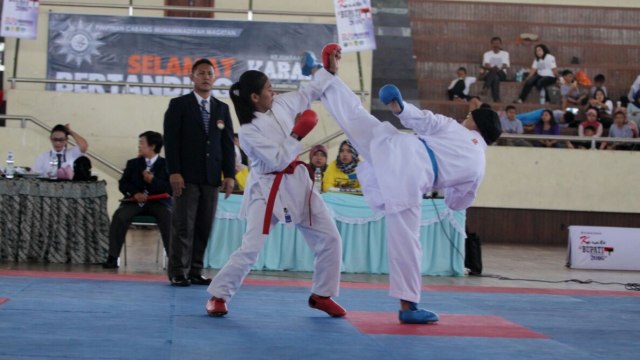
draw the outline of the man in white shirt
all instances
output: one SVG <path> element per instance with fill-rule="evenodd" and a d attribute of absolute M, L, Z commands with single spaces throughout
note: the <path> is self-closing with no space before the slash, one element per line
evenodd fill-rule
<path fill-rule="evenodd" d="M 58 124 L 51 130 L 50 139 L 52 146 L 51 150 L 41 153 L 37 158 L 31 170 L 33 173 L 37 173 L 44 176 L 48 174 L 50 170 L 50 162 L 52 158 L 56 158 L 57 164 L 57 169 L 61 169 L 67 167 L 73 169 L 73 162 L 79 157 L 85 154 L 88 149 L 88 144 L 86 140 L 76 132 L 71 129 L 70 124 L 63 125 Z M 68 147 L 68 137 L 70 134 L 78 146 L 72 147 Z"/>
<path fill-rule="evenodd" d="M 485 72 L 483 90 L 483 94 L 489 89 L 491 89 L 491 94 L 494 102 L 500 102 L 500 82 L 506 80 L 506 74 L 507 70 L 510 66 L 510 60 L 509 53 L 503 50 L 502 49 L 502 42 L 500 37 L 493 37 L 491 40 L 491 45 L 492 49 L 484 53 L 483 57 L 482 66 Z"/>

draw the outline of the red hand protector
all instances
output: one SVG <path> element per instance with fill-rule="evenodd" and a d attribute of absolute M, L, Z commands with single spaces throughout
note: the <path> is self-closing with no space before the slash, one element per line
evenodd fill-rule
<path fill-rule="evenodd" d="M 341 46 L 336 43 L 329 43 L 324 46 L 322 50 L 322 59 L 323 65 L 325 69 L 330 69 L 330 56 L 333 52 L 336 49 L 339 55 L 341 52 Z"/>
<path fill-rule="evenodd" d="M 316 113 L 311 109 L 307 109 L 301 113 L 297 116 L 295 122 L 292 132 L 293 134 L 297 135 L 298 139 L 300 140 L 306 136 L 318 123 L 318 117 Z"/>

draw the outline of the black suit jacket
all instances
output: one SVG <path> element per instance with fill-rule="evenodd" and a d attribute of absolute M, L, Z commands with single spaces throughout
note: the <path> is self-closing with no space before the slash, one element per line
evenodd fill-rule
<path fill-rule="evenodd" d="M 128 160 L 123 174 L 119 181 L 119 189 L 127 199 L 137 193 L 147 191 L 149 195 L 166 193 L 171 194 L 172 190 L 169 181 L 169 175 L 165 159 L 159 156 L 152 166 L 151 171 L 154 176 L 151 183 L 145 182 L 142 174 L 146 167 L 146 158 L 140 157 Z M 171 204 L 171 199 L 163 199 L 162 202 L 169 207 Z"/>
<path fill-rule="evenodd" d="M 200 107 L 194 92 L 186 95 L 171 99 L 164 118 L 164 131 L 165 153 L 168 165 L 169 174 L 179 173 L 183 176 L 185 183 L 204 184 L 215 186 L 221 185 L 221 176 L 234 178 L 235 172 L 233 134 L 233 127 L 228 106 L 212 96 L 209 98 L 210 104 L 210 115 L 209 133 L 205 133 Z M 220 119 L 224 124 L 224 129 L 220 130 L 216 124 Z"/>

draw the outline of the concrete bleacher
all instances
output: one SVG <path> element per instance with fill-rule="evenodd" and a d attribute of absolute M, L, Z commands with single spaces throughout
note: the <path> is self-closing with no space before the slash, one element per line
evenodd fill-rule
<path fill-rule="evenodd" d="M 501 104 L 491 104 L 496 109 L 502 109 L 517 97 L 524 83 L 514 81 L 516 71 L 521 68 L 529 69 L 534 57 L 533 52 L 534 46 L 539 43 L 547 45 L 557 60 L 558 69 L 584 70 L 592 79 L 598 72 L 605 75 L 609 97 L 615 101 L 621 96 L 627 94 L 630 85 L 640 72 L 640 20 L 640 9 L 546 5 L 530 5 L 495 3 L 471 3 L 467 2 L 408 0 L 419 97 L 422 106 L 461 120 L 468 111 L 465 103 L 447 101 L 446 88 L 454 77 L 456 69 L 461 66 L 466 67 L 469 75 L 474 76 L 479 73 L 482 54 L 489 49 L 490 37 L 499 36 L 503 39 L 503 48 L 510 53 L 511 65 L 508 81 L 501 83 Z M 538 92 L 534 89 L 525 103 L 517 106 L 519 112 L 526 112 L 540 107 Z M 539 39 L 535 42 L 520 39 L 520 33 L 538 34 Z M 482 81 L 472 85 L 471 95 L 480 95 Z M 490 96 L 482 96 L 483 101 L 491 102 Z"/>

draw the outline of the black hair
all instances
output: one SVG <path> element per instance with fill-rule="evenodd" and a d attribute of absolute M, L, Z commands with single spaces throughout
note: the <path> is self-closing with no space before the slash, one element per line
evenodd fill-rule
<path fill-rule="evenodd" d="M 256 110 L 255 104 L 251 101 L 251 94 L 260 94 L 268 80 L 268 77 L 262 72 L 255 70 L 248 70 L 241 75 L 238 81 L 231 86 L 230 91 L 230 97 L 234 105 L 235 111 L 239 121 L 240 125 L 251 123 L 254 117 L 254 113 Z"/>
<path fill-rule="evenodd" d="M 561 76 L 563 76 L 563 77 L 567 75 L 573 74 L 573 72 L 571 70 L 567 69 L 566 69 L 562 71 Z"/>
<path fill-rule="evenodd" d="M 574 113 L 570 111 L 566 111 L 563 115 L 564 123 L 569 124 L 573 124 L 571 123 L 575 122 L 575 115 Z"/>
<path fill-rule="evenodd" d="M 465 71 L 463 72 L 467 73 L 467 69 L 464 67 L 460 67 L 456 70 L 459 71 Z"/>
<path fill-rule="evenodd" d="M 61 124 L 58 124 L 54 126 L 51 131 L 50 134 L 52 134 L 55 132 L 63 132 L 67 137 L 69 134 L 69 132 L 66 126 Z"/>
<path fill-rule="evenodd" d="M 512 105 L 508 105 L 507 107 L 506 105 L 505 112 L 506 112 L 512 109 L 515 110 L 516 110 L 516 107 Z"/>
<path fill-rule="evenodd" d="M 546 45 L 542 44 L 539 44 L 534 47 L 534 55 L 536 59 L 540 60 L 545 58 L 547 54 L 550 54 L 550 51 Z M 542 57 L 538 57 L 536 53 L 536 50 L 539 46 L 543 51 L 543 53 Z"/>
<path fill-rule="evenodd" d="M 73 165 L 74 173 L 72 181 L 96 181 L 97 177 L 91 175 L 92 164 L 89 158 L 85 156 L 80 156 L 74 161 Z"/>
<path fill-rule="evenodd" d="M 163 139 L 162 134 L 159 133 L 154 131 L 147 131 L 140 134 L 138 138 L 145 137 L 148 145 L 154 147 L 154 151 L 157 155 L 161 150 L 163 146 Z"/>
<path fill-rule="evenodd" d="M 605 76 L 602 74 L 598 74 L 594 77 L 594 81 L 597 82 L 605 82 Z"/>
<path fill-rule="evenodd" d="M 191 72 L 193 74 L 198 66 L 202 64 L 206 64 L 212 67 L 213 67 L 213 65 L 211 61 L 205 58 L 201 58 L 194 63 L 192 67 Z"/>
<path fill-rule="evenodd" d="M 540 116 L 540 121 L 542 124 L 542 116 L 544 113 L 548 113 L 550 116 L 550 125 L 553 126 L 557 125 L 557 123 L 555 119 L 555 117 L 552 110 L 547 108 L 543 110 Z"/>
<path fill-rule="evenodd" d="M 583 131 L 590 130 L 594 132 L 595 134 L 596 130 L 593 126 L 587 126 L 585 127 L 584 127 Z"/>
<path fill-rule="evenodd" d="M 492 110 L 492 108 L 490 104 L 486 103 L 483 102 L 479 107 L 479 108 L 484 109 L 488 109 Z"/>
<path fill-rule="evenodd" d="M 608 99 L 606 94 L 603 88 L 599 87 L 595 89 L 592 98 L 594 98 L 595 100 L 596 95 L 598 92 L 602 93 L 603 96 L 606 101 Z"/>
<path fill-rule="evenodd" d="M 499 36 L 495 36 L 491 38 L 490 42 L 494 42 L 492 41 L 497 40 L 501 42 L 502 42 L 502 40 Z"/>

